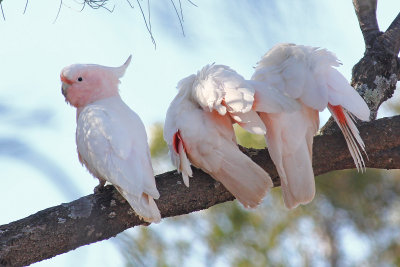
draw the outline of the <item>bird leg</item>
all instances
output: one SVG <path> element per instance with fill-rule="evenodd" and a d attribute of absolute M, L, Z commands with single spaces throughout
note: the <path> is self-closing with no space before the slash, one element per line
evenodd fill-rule
<path fill-rule="evenodd" d="M 98 181 L 99 179 L 99 183 L 94 189 L 94 193 L 96 194 L 102 192 L 104 188 L 104 186 L 106 182 L 104 179 L 100 179 L 99 177 Z"/>

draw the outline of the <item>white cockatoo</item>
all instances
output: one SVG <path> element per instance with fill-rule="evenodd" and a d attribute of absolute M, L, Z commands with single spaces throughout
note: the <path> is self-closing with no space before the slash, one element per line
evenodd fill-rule
<path fill-rule="evenodd" d="M 315 184 L 312 166 L 312 150 L 313 138 L 319 127 L 319 112 L 327 107 L 342 131 L 357 168 L 363 170 L 365 165 L 361 151 L 365 151 L 365 147 L 358 130 L 353 120 L 353 115 L 364 121 L 369 121 L 370 111 L 367 105 L 360 95 L 352 88 L 342 74 L 335 69 L 340 63 L 334 54 L 324 49 L 306 46 L 290 44 L 278 44 L 265 54 L 259 62 L 251 79 L 256 82 L 256 98 L 253 110 L 258 112 L 267 129 L 266 139 L 269 152 L 280 176 L 284 202 L 288 208 L 293 208 L 301 204 L 305 204 L 311 201 L 315 194 Z M 301 108 L 293 112 L 269 113 L 262 110 L 265 106 L 263 102 L 264 93 L 272 88 L 286 96 L 297 100 Z M 257 94 L 261 97 L 257 100 Z"/>
<path fill-rule="evenodd" d="M 239 150 L 232 124 L 236 122 L 249 131 L 260 134 L 265 134 L 265 127 L 256 112 L 252 110 L 255 91 L 251 84 L 227 66 L 211 64 L 206 66 L 195 75 L 191 75 L 181 80 L 178 84 L 178 94 L 173 100 L 167 112 L 164 130 L 164 138 L 168 144 L 172 161 L 182 175 L 185 185 L 189 187 L 189 179 L 192 175 L 191 164 L 201 169 L 223 184 L 245 207 L 256 207 L 268 191 L 273 185 L 271 178 L 264 170 Z M 268 111 L 279 109 L 285 104 L 277 100 Z"/>
<path fill-rule="evenodd" d="M 100 184 L 95 190 L 102 188 L 106 181 L 112 183 L 140 217 L 149 222 L 159 222 L 161 218 L 160 213 L 154 200 L 160 197 L 157 189 L 153 172 L 145 128 L 139 116 L 128 107 L 122 100 L 118 91 L 119 80 L 124 74 L 131 60 L 131 55 L 121 67 L 108 67 L 91 64 L 75 64 L 64 68 L 61 72 L 62 92 L 67 102 L 77 108 L 77 119 L 76 140 L 79 159 L 87 168 L 92 175 L 99 179 Z"/>

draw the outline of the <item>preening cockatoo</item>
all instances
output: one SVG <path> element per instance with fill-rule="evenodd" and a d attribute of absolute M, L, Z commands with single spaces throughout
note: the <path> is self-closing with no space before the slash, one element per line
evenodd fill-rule
<path fill-rule="evenodd" d="M 254 88 L 241 76 L 227 66 L 211 64 L 206 66 L 195 75 L 191 75 L 181 80 L 178 84 L 178 94 L 173 100 L 167 112 L 164 130 L 164 137 L 169 147 L 172 162 L 182 174 L 185 185 L 189 187 L 189 179 L 192 175 L 191 164 L 201 169 L 223 184 L 245 207 L 255 207 L 259 204 L 269 188 L 273 186 L 271 179 L 265 171 L 239 150 L 233 128 L 232 123 L 237 122 L 250 131 L 261 134 L 265 134 L 265 127 L 255 111 L 251 110 L 254 99 Z M 276 103 L 278 109 L 280 103 Z"/>
<path fill-rule="evenodd" d="M 288 208 L 293 208 L 301 204 L 305 204 L 311 201 L 315 194 L 315 185 L 312 164 L 312 149 L 313 137 L 319 127 L 319 112 L 327 107 L 342 131 L 357 168 L 363 170 L 365 166 L 361 151 L 365 151 L 365 147 L 358 130 L 353 120 L 353 115 L 364 121 L 369 121 L 370 110 L 360 95 L 352 88 L 342 74 L 333 67 L 339 66 L 339 62 L 334 54 L 324 49 L 306 46 L 290 44 L 278 44 L 263 56 L 251 79 L 259 83 L 256 92 L 262 96 L 262 92 L 272 88 L 293 99 L 297 100 L 301 107 L 296 111 L 270 114 L 262 111 L 264 104 L 257 104 L 257 101 L 262 102 L 256 98 L 256 104 L 253 110 L 257 110 L 267 129 L 266 139 L 269 152 L 281 178 L 281 183 L 284 201 Z"/>
<path fill-rule="evenodd" d="M 122 100 L 118 91 L 119 80 L 124 74 L 131 60 L 131 55 L 121 67 L 108 67 L 91 64 L 75 64 L 64 68 L 61 72 L 62 92 L 67 102 L 77 108 L 77 119 L 76 140 L 78 153 L 80 162 L 85 165 L 91 174 L 100 181 L 99 188 L 103 187 L 106 181 L 112 183 L 131 206 L 135 212 L 149 222 L 159 222 L 161 218 L 160 213 L 154 199 L 160 198 L 155 182 L 145 128 L 139 116 L 128 107 Z"/>

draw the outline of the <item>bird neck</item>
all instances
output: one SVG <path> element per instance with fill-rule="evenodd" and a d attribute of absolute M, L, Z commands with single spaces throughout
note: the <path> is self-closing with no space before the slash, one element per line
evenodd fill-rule
<path fill-rule="evenodd" d="M 77 106 L 76 109 L 76 120 L 78 121 L 79 116 L 83 109 L 88 106 L 97 102 L 113 98 L 119 98 L 120 100 L 120 96 L 118 92 L 118 91 L 112 94 L 109 94 L 103 95 L 103 97 L 96 98 L 92 101 L 91 101 L 85 105 L 81 106 Z"/>

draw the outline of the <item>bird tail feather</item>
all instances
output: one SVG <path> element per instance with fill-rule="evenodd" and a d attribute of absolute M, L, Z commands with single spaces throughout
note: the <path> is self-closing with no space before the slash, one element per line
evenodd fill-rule
<path fill-rule="evenodd" d="M 261 118 L 265 124 L 267 129 L 266 141 L 270 155 L 276 167 L 281 180 L 282 193 L 285 204 L 289 209 L 295 208 L 300 204 L 306 204 L 312 201 L 315 195 L 315 186 L 314 175 L 312 167 L 312 150 L 313 136 L 318 128 L 318 111 L 307 113 L 306 109 L 305 111 L 298 111 L 291 113 L 270 114 L 264 113 L 260 113 Z"/>
<path fill-rule="evenodd" d="M 368 157 L 365 150 L 365 145 L 354 122 L 354 119 L 351 114 L 340 105 L 334 106 L 329 103 L 328 108 L 332 115 L 342 132 L 345 138 L 348 148 L 356 166 L 357 170 L 362 172 L 365 171 L 365 163 L 361 151 L 363 151 L 366 155 Z"/>
<path fill-rule="evenodd" d="M 213 162 L 221 162 L 220 167 L 210 171 L 210 175 L 223 184 L 227 190 L 231 192 L 235 197 L 240 202 L 247 208 L 254 208 L 260 204 L 263 198 L 271 187 L 273 187 L 272 181 L 269 175 L 259 166 L 255 163 L 247 156 L 240 151 L 237 147 L 230 144 L 225 146 L 224 147 L 224 151 L 217 150 L 209 160 L 211 166 Z"/>
<path fill-rule="evenodd" d="M 312 201 L 315 195 L 315 186 L 314 175 L 310 156 L 308 152 L 307 144 L 306 139 L 295 153 L 291 155 L 282 158 L 286 177 L 287 184 L 283 182 L 281 185 L 282 187 L 283 198 L 286 206 L 290 209 L 294 208 L 301 204 L 306 204 Z"/>
<path fill-rule="evenodd" d="M 153 198 L 153 197 L 146 193 L 142 193 L 142 195 L 141 196 L 137 196 L 133 194 L 130 194 L 118 187 L 116 187 L 117 189 L 123 196 L 128 202 L 137 215 L 142 219 L 148 222 L 160 223 L 161 219 L 161 215 L 159 210 Z"/>

